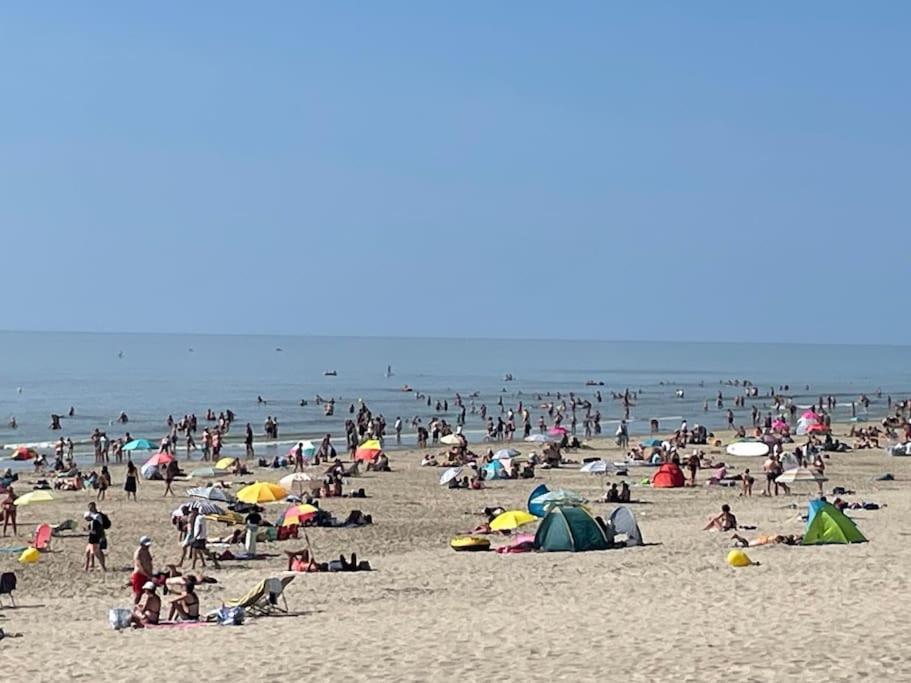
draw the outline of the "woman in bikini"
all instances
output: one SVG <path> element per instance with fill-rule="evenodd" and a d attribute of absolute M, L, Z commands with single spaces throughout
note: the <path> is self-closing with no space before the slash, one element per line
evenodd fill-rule
<path fill-rule="evenodd" d="M 184 592 L 171 599 L 171 604 L 169 616 L 169 620 L 177 616 L 179 621 L 199 621 L 199 599 L 195 591 L 196 579 L 194 575 L 190 575 L 185 578 Z"/>

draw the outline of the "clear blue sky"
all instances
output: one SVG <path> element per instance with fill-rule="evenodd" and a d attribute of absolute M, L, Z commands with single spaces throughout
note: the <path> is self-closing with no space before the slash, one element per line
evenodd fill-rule
<path fill-rule="evenodd" d="M 907 3 L 323 2 L 59 3 L 8 4 L 1 8 L 0 211 L 6 285 L 1 328 L 78 330 L 815 341 L 908 341 L 911 326 L 903 310 L 908 294 L 909 204 L 911 8 Z"/>

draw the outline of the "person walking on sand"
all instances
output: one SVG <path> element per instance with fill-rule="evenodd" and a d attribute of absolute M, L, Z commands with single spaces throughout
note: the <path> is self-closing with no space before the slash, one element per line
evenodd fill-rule
<path fill-rule="evenodd" d="M 179 468 L 176 460 L 172 460 L 165 466 L 165 474 L 164 478 L 165 482 L 165 488 L 163 496 L 167 496 L 169 493 L 172 497 L 175 495 L 172 488 L 173 481 L 175 480 L 179 472 Z"/>
<path fill-rule="evenodd" d="M 84 557 L 84 571 L 87 572 L 93 567 L 96 559 L 102 570 L 106 571 L 105 557 L 101 546 L 104 539 L 104 523 L 101 515 L 94 507 L 94 503 L 91 503 L 89 510 L 84 515 L 88 532 L 88 537 Z"/>

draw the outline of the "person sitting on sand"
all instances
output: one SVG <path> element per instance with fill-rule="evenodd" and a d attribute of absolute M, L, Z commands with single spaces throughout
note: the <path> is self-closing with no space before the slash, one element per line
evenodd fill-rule
<path fill-rule="evenodd" d="M 196 582 L 195 577 L 191 575 L 186 578 L 183 592 L 179 594 L 171 600 L 170 610 L 168 619 L 174 619 L 176 615 L 179 621 L 199 621 L 199 599 L 195 591 Z"/>
<path fill-rule="evenodd" d="M 309 549 L 304 549 L 295 551 L 284 551 L 287 557 L 287 571 L 300 572 L 313 572 L 318 571 L 318 566 Z"/>
<path fill-rule="evenodd" d="M 710 530 L 727 531 L 738 528 L 736 517 L 731 512 L 730 505 L 724 504 L 721 508 L 721 513 L 710 520 L 703 530 Z"/>
<path fill-rule="evenodd" d="M 161 604 L 161 600 L 156 591 L 156 587 L 155 583 L 151 581 L 147 581 L 142 587 L 143 593 L 139 601 L 134 607 L 131 619 L 134 628 L 142 628 L 147 625 L 159 623 Z"/>
<path fill-rule="evenodd" d="M 618 496 L 618 503 L 629 503 L 631 500 L 631 493 L 630 488 L 626 481 L 622 481 L 620 486 L 620 490 Z"/>
<path fill-rule="evenodd" d="M 619 494 L 618 487 L 617 483 L 611 483 L 610 487 L 605 493 L 602 500 L 607 503 L 619 503 Z"/>
<path fill-rule="evenodd" d="M 803 535 L 759 535 L 756 539 L 750 540 L 735 533 L 731 535 L 733 547 L 755 547 L 759 546 L 781 544 L 791 546 L 802 544 Z"/>

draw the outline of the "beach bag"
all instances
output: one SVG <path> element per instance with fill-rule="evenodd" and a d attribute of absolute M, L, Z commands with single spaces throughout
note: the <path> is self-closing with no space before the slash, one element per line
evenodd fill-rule
<path fill-rule="evenodd" d="M 217 621 L 219 625 L 242 625 L 245 619 L 245 610 L 241 607 L 224 607 L 224 606 L 217 610 L 216 615 Z"/>
<path fill-rule="evenodd" d="M 120 630 L 129 628 L 131 623 L 131 610 L 124 608 L 113 608 L 109 610 L 108 619 L 113 630 Z"/>

